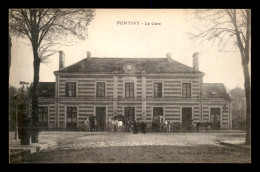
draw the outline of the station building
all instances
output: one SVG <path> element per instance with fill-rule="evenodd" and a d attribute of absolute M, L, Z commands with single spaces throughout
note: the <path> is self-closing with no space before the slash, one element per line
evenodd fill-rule
<path fill-rule="evenodd" d="M 182 64 L 171 58 L 171 54 L 167 54 L 165 58 L 108 58 L 92 57 L 89 51 L 86 58 L 72 65 L 65 67 L 65 55 L 61 50 L 59 53 L 59 70 L 53 72 L 56 78 L 56 82 L 39 82 L 39 123 L 44 128 L 63 130 L 70 130 L 68 129 L 80 130 L 84 129 L 84 121 L 91 116 L 96 116 L 100 131 L 104 131 L 108 120 L 114 116 L 124 116 L 130 120 L 142 120 L 148 122 L 161 118 L 161 119 L 186 125 L 192 120 L 194 122 L 213 122 L 215 129 L 232 129 L 231 99 L 223 83 L 203 83 L 203 77 L 205 74 L 199 70 L 199 53 L 194 53 L 191 59 L 194 62 L 192 67 Z"/>

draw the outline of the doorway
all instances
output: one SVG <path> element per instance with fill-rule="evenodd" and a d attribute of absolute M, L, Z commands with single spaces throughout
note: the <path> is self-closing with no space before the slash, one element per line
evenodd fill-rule
<path fill-rule="evenodd" d="M 220 129 L 220 108 L 210 108 L 210 121 L 212 124 L 212 129 Z"/>
<path fill-rule="evenodd" d="M 44 130 L 48 128 L 48 106 L 39 106 L 38 109 L 38 119 L 39 127 L 42 129 L 40 130 Z"/>
<path fill-rule="evenodd" d="M 157 132 L 161 131 L 160 125 L 163 121 L 163 107 L 153 107 L 153 111 L 152 126 L 152 130 L 153 132 Z"/>
<path fill-rule="evenodd" d="M 154 107 L 153 110 L 153 120 L 151 121 L 155 122 L 159 122 L 157 123 L 164 122 L 162 121 L 163 119 L 163 107 Z"/>
<path fill-rule="evenodd" d="M 67 107 L 67 129 L 70 130 L 76 130 L 77 128 L 77 107 Z"/>
<path fill-rule="evenodd" d="M 99 131 L 105 131 L 106 125 L 106 107 L 96 107 L 96 116 L 97 126 L 96 130 Z"/>
<path fill-rule="evenodd" d="M 135 107 L 125 107 L 124 110 L 124 120 L 126 121 L 130 121 L 131 122 L 135 120 Z"/>
<path fill-rule="evenodd" d="M 186 129 L 186 130 L 190 129 L 192 122 L 192 108 L 190 107 L 183 107 L 182 110 L 182 129 Z"/>

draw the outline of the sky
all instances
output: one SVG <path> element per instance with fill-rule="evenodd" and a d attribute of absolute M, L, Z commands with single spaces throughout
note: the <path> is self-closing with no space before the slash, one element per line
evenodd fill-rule
<path fill-rule="evenodd" d="M 212 42 L 204 42 L 200 44 L 196 44 L 188 38 L 187 32 L 194 31 L 193 25 L 194 19 L 189 11 L 180 9 L 97 9 L 95 18 L 90 24 L 88 28 L 88 38 L 76 45 L 67 47 L 62 47 L 59 49 L 65 53 L 65 67 L 73 64 L 87 57 L 87 51 L 91 51 L 91 56 L 96 57 L 128 57 L 136 58 L 141 57 L 154 58 L 166 58 L 166 53 L 171 53 L 171 58 L 192 68 L 192 56 L 194 52 L 199 52 L 199 70 L 205 73 L 203 80 L 204 83 L 224 83 L 228 90 L 238 87 L 243 88 L 244 82 L 243 71 L 241 63 L 241 58 L 238 49 L 234 51 L 223 52 L 217 45 L 212 45 Z M 12 48 L 11 52 L 12 58 L 11 64 L 9 84 L 18 87 L 20 81 L 33 82 L 33 57 L 31 45 L 24 44 L 24 40 L 12 37 Z M 55 82 L 54 71 L 58 70 L 59 53 L 50 56 L 45 63 L 41 63 L 40 70 L 40 82 Z M 136 25 L 138 21 L 140 25 Z"/>

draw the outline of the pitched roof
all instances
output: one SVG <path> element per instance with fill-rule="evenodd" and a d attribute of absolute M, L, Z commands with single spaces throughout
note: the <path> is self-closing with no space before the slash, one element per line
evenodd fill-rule
<path fill-rule="evenodd" d="M 149 73 L 196 73 L 204 74 L 198 70 L 194 69 L 190 67 L 180 63 L 174 60 L 169 60 L 166 58 L 103 58 L 91 57 L 91 61 L 86 58 L 74 64 L 57 71 L 55 72 L 64 73 L 112 73 L 116 71 L 120 73 L 126 73 L 125 69 L 124 71 L 124 66 L 127 64 L 132 64 L 134 68 L 134 73 L 140 73 L 144 72 Z"/>
<path fill-rule="evenodd" d="M 223 83 L 203 83 L 202 86 L 202 97 L 205 98 L 223 98 L 230 99 L 230 97 L 226 90 L 226 89 Z"/>
<path fill-rule="evenodd" d="M 55 82 L 39 82 L 38 93 L 39 97 L 54 98 L 55 96 Z"/>

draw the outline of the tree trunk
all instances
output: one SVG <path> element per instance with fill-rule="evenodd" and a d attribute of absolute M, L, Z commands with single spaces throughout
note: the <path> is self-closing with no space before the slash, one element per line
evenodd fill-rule
<path fill-rule="evenodd" d="M 251 143 L 251 86 L 249 72 L 248 66 L 249 62 L 250 52 L 251 29 L 251 14 L 250 10 L 246 10 L 247 16 L 247 26 L 246 37 L 245 46 L 243 46 L 242 40 L 240 36 L 241 35 L 236 22 L 236 10 L 234 10 L 233 19 L 231 16 L 231 19 L 235 29 L 237 39 L 237 43 L 240 51 L 242 65 L 243 67 L 244 78 L 244 82 L 246 101 L 246 133 L 245 144 L 250 145 Z"/>
<path fill-rule="evenodd" d="M 246 10 L 247 18 L 247 28 L 246 37 L 247 39 L 245 49 L 245 53 L 246 65 L 243 65 L 243 68 L 245 80 L 245 86 L 246 104 L 246 135 L 245 144 L 250 145 L 251 145 L 251 86 L 248 66 L 249 62 L 250 52 L 251 34 L 251 10 Z"/>
<path fill-rule="evenodd" d="M 11 59 L 11 48 L 12 46 L 10 34 L 9 35 L 9 73 L 8 71 L 10 77 L 10 73 Z"/>
<path fill-rule="evenodd" d="M 39 76 L 40 64 L 40 60 L 39 60 L 37 51 L 34 49 L 37 49 L 33 47 L 34 63 L 33 61 L 34 69 L 34 77 L 33 81 L 32 96 L 32 128 L 31 133 L 32 139 L 32 143 L 38 143 L 38 135 L 39 131 L 38 124 L 38 92 Z"/>
<path fill-rule="evenodd" d="M 245 79 L 244 85 L 245 89 L 246 103 L 246 135 L 245 144 L 250 145 L 251 143 L 251 93 L 250 78 L 249 73 L 248 64 L 243 64 L 244 79 Z"/>

